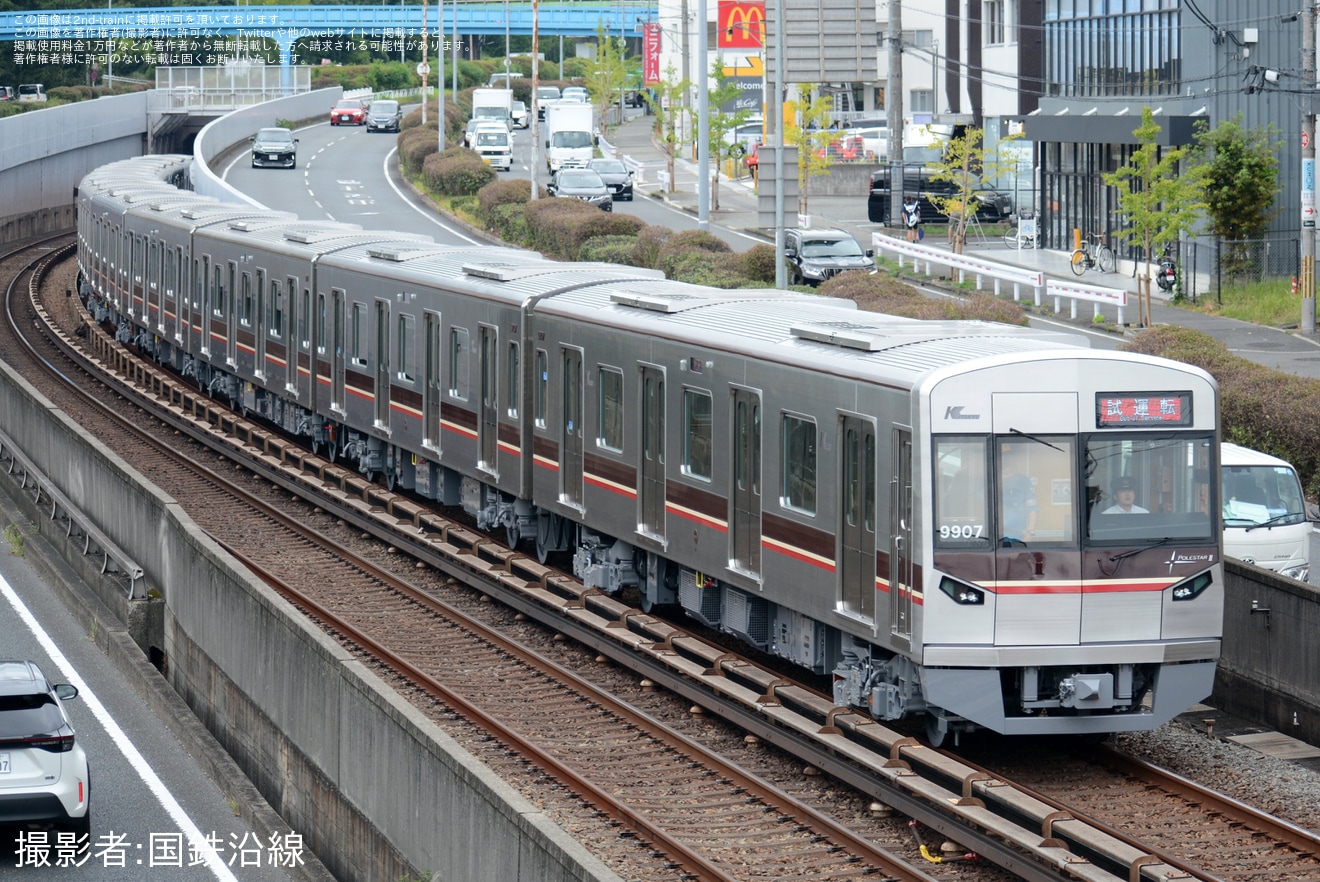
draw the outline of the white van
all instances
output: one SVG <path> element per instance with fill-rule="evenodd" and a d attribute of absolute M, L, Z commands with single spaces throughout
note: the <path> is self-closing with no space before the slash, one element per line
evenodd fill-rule
<path fill-rule="evenodd" d="M 1302 488 L 1296 472 L 1288 462 L 1270 455 L 1224 442 L 1221 446 L 1222 506 L 1224 526 L 1224 553 L 1293 578 L 1306 581 L 1309 575 L 1309 544 L 1312 526 L 1308 519 Z"/>

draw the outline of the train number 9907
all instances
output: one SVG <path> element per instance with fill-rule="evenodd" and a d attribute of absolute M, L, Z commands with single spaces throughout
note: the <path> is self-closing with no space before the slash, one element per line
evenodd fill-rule
<path fill-rule="evenodd" d="M 940 538 L 946 540 L 971 540 L 983 538 L 984 533 L 983 524 L 946 524 L 940 526 Z"/>

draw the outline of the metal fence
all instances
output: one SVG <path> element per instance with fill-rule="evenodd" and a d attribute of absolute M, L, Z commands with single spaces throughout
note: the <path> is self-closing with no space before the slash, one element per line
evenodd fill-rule
<path fill-rule="evenodd" d="M 1200 238 L 1181 243 L 1178 259 L 1184 296 L 1193 300 L 1210 295 L 1222 303 L 1222 289 L 1271 280 L 1285 280 L 1298 276 L 1300 266 L 1300 232 L 1286 231 L 1259 239 L 1247 240 L 1228 240 Z"/>

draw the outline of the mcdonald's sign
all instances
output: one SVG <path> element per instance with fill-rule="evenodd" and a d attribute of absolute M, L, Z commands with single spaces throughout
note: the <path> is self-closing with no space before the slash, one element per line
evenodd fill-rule
<path fill-rule="evenodd" d="M 759 49 L 764 46 L 765 34 L 765 3 L 754 0 L 719 0 L 718 10 L 719 29 L 717 33 L 717 49 Z"/>

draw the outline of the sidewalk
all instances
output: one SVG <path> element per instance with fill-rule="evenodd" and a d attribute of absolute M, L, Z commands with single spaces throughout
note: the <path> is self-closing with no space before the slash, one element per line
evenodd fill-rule
<path fill-rule="evenodd" d="M 1320 339 L 1286 331 L 1168 306 L 1167 296 L 1156 288 L 1152 292 L 1152 319 L 1155 324 L 1174 324 L 1199 330 L 1223 342 L 1234 354 L 1274 369 L 1304 377 L 1320 378 Z M 653 116 L 635 116 L 614 130 L 611 140 L 620 155 L 641 166 L 634 187 L 635 193 L 667 202 L 697 216 L 697 179 L 695 163 L 680 159 L 675 162 L 675 193 L 661 192 L 660 173 L 667 170 L 668 159 L 652 138 Z M 1130 301 L 1123 315 L 1129 324 L 1137 320 L 1137 282 L 1128 267 L 1107 275 L 1089 272 L 1079 280 L 1071 271 L 1069 252 L 1009 249 L 999 239 L 991 238 L 988 245 L 968 245 L 968 251 L 994 261 L 1041 271 L 1049 278 L 1127 290 Z M 731 180 L 722 176 L 718 190 L 719 208 L 709 210 L 710 224 L 762 236 L 772 245 L 774 235 L 757 227 L 757 197 L 749 177 Z M 853 196 L 813 196 L 809 199 L 813 226 L 840 227 L 849 231 L 865 249 L 870 247 L 872 233 L 883 229 L 867 219 L 865 193 Z M 1051 301 L 1042 301 L 1044 315 L 1067 322 L 1070 308 L 1065 300 L 1060 314 L 1054 315 Z M 1079 303 L 1077 325 L 1090 326 L 1093 307 Z M 1100 310 L 1111 323 L 1117 322 L 1117 311 L 1106 305 Z M 796 223 L 796 206 L 789 205 L 786 223 Z"/>

